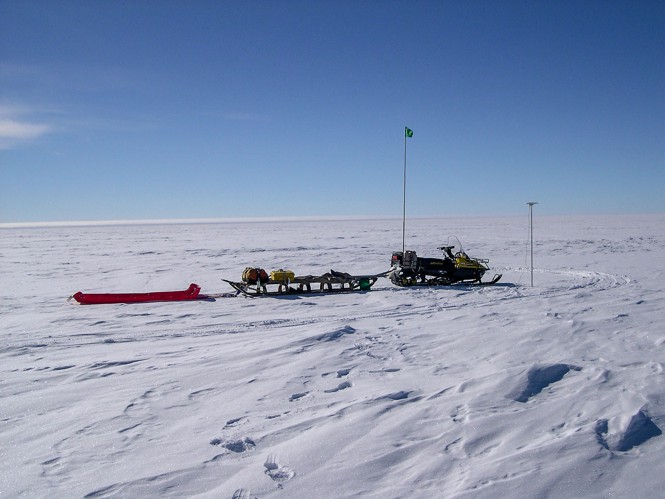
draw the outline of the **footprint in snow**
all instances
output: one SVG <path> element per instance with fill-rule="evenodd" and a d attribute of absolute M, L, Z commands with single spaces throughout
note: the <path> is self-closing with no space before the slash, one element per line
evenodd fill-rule
<path fill-rule="evenodd" d="M 330 390 L 325 390 L 325 393 L 333 393 L 349 388 L 353 386 L 351 382 L 347 381 L 340 383 L 336 388 L 328 389 Z"/>
<path fill-rule="evenodd" d="M 407 399 L 409 396 L 411 392 L 409 391 L 401 391 L 397 392 L 391 393 L 385 396 L 385 398 L 393 400 L 400 400 Z"/>
<path fill-rule="evenodd" d="M 266 467 L 265 473 L 274 481 L 281 483 L 286 482 L 295 476 L 295 472 L 287 466 L 283 466 L 279 464 L 277 456 L 271 453 L 264 464 L 265 469 Z"/>
<path fill-rule="evenodd" d="M 303 392 L 301 393 L 296 393 L 291 395 L 289 399 L 290 402 L 292 402 L 300 399 L 306 396 L 309 392 Z"/>
<path fill-rule="evenodd" d="M 328 342 L 335 341 L 340 339 L 344 336 L 350 334 L 354 334 L 356 331 L 356 329 L 348 325 L 344 327 L 330 332 L 329 332 L 316 336 L 313 339 L 317 341 L 324 342 Z"/>
<path fill-rule="evenodd" d="M 467 404 L 458 405 L 453 411 L 450 415 L 453 422 L 458 423 L 466 421 L 469 412 Z"/>
<path fill-rule="evenodd" d="M 251 495 L 250 489 L 246 489 L 242 488 L 241 489 L 237 489 L 233 494 L 231 499 L 256 499 L 256 497 Z"/>
<path fill-rule="evenodd" d="M 340 369 L 334 372 L 326 372 L 321 375 L 321 376 L 325 378 L 333 375 L 334 374 L 337 378 L 341 378 L 349 375 L 351 371 L 351 367 L 346 369 Z"/>
<path fill-rule="evenodd" d="M 254 441 L 250 438 L 247 437 L 243 440 L 238 440 L 226 441 L 216 438 L 210 441 L 210 444 L 214 446 L 221 446 L 232 452 L 237 453 L 242 453 L 254 449 L 256 445 Z"/>
<path fill-rule="evenodd" d="M 240 417 L 238 418 L 232 419 L 227 421 L 224 427 L 225 428 L 229 428 L 237 426 L 243 423 L 248 419 L 244 417 Z"/>

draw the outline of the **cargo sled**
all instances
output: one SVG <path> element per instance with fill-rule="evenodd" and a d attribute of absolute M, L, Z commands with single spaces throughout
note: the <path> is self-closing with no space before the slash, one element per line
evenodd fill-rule
<path fill-rule="evenodd" d="M 179 291 L 152 292 L 144 293 L 99 293 L 101 294 L 77 292 L 70 299 L 72 298 L 81 304 L 102 304 L 125 303 L 153 302 L 164 301 L 181 301 L 194 300 L 204 297 L 199 295 L 201 288 L 196 284 L 192 283 L 187 290 Z"/>
<path fill-rule="evenodd" d="M 494 284 L 500 280 L 502 274 L 496 274 L 491 281 L 483 282 L 482 278 L 489 269 L 489 260 L 469 257 L 463 249 L 458 239 L 454 238 L 456 244 L 438 247 L 444 254 L 444 258 L 425 258 L 417 256 L 415 251 L 396 252 L 392 254 L 391 263 L 391 269 L 389 275 L 391 282 L 399 286 L 418 286 L 451 285 L 461 283 L 479 285 L 485 285 Z"/>
<path fill-rule="evenodd" d="M 243 272 L 242 281 L 233 281 L 222 279 L 236 290 L 237 294 L 244 294 L 250 296 L 261 296 L 322 293 L 336 293 L 360 291 L 368 291 L 379 277 L 386 276 L 388 272 L 371 275 L 353 275 L 332 270 L 320 276 L 296 276 L 292 271 L 280 269 L 269 274 L 264 270 L 259 268 L 248 268 Z"/>

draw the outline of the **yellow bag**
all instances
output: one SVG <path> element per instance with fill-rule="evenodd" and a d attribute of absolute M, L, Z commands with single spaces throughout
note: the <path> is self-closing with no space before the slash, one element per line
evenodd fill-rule
<path fill-rule="evenodd" d="M 294 271 L 279 269 L 270 273 L 270 280 L 276 281 L 280 282 L 293 281 L 295 277 Z"/>

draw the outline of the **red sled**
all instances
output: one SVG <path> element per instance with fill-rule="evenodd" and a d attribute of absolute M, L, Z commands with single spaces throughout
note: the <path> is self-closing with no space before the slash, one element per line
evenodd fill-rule
<path fill-rule="evenodd" d="M 101 304 L 124 303 L 154 302 L 163 301 L 181 301 L 194 300 L 198 298 L 201 288 L 196 284 L 192 283 L 187 290 L 181 291 L 152 292 L 146 293 L 106 293 L 100 294 L 77 292 L 72 296 L 79 304 Z"/>

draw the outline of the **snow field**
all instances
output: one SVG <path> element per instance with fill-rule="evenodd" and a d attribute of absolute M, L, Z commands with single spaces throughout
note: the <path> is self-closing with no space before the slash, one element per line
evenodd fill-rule
<path fill-rule="evenodd" d="M 269 298 L 224 297 L 211 301 L 91 306 L 79 306 L 65 300 L 76 291 L 111 292 L 185 289 L 191 281 L 201 285 L 203 294 L 231 292 L 220 278 L 238 279 L 245 266 L 292 269 L 298 274 L 320 274 L 332 269 L 356 274 L 386 271 L 392 251 L 401 249 L 401 220 L 368 220 L 7 228 L 0 228 L 0 335 L 0 458 L 9 465 L 0 470 L 0 495 L 10 497 L 491 497 L 555 497 L 648 496 L 662 484 L 661 461 L 665 415 L 663 373 L 665 333 L 664 293 L 665 215 L 554 218 L 535 216 L 535 286 L 530 288 L 526 257 L 526 217 L 413 220 L 407 224 L 407 246 L 429 257 L 451 236 L 457 235 L 470 255 L 490 259 L 491 271 L 505 274 L 498 286 L 403 289 L 382 279 L 367 293 Z"/>

